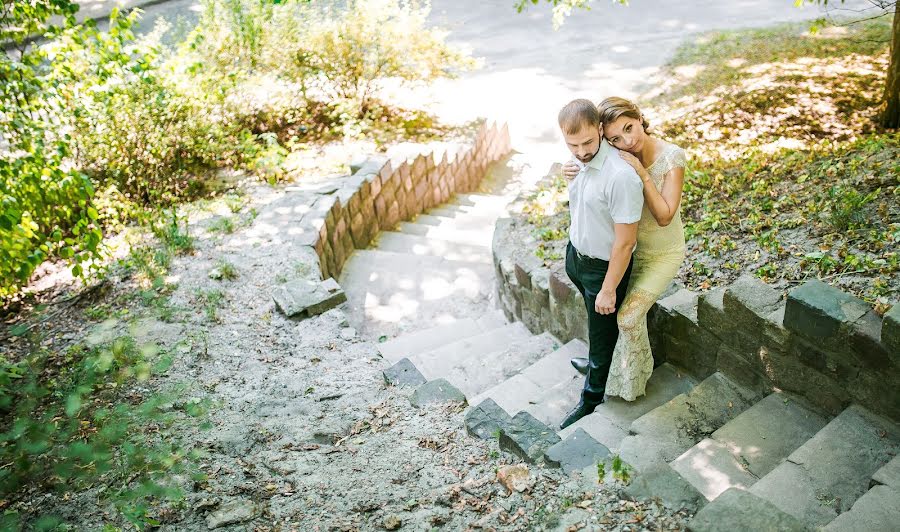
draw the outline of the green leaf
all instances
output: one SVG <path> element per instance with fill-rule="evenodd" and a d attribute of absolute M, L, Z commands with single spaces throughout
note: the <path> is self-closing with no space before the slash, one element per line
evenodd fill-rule
<path fill-rule="evenodd" d="M 67 416 L 71 417 L 75 415 L 80 409 L 82 405 L 82 397 L 78 394 L 72 394 L 67 397 L 65 411 Z"/>

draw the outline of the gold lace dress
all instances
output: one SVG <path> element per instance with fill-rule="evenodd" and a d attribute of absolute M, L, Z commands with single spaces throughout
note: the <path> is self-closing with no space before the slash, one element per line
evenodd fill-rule
<path fill-rule="evenodd" d="M 639 223 L 633 268 L 626 296 L 617 313 L 619 333 L 605 390 L 607 395 L 620 397 L 625 400 L 632 401 L 645 393 L 646 384 L 653 370 L 653 361 L 647 329 L 646 316 L 649 309 L 667 287 L 678 272 L 685 255 L 685 241 L 680 212 L 676 213 L 669 225 L 663 227 L 659 225 L 645 203 Z M 647 170 L 657 190 L 662 191 L 665 176 L 671 169 L 685 166 L 686 160 L 684 150 L 669 143 Z"/>

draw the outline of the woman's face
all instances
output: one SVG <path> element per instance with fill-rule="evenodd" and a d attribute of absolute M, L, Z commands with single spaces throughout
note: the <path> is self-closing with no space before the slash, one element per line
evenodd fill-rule
<path fill-rule="evenodd" d="M 640 120 L 621 115 L 619 118 L 610 124 L 604 126 L 604 136 L 611 145 L 618 149 L 633 153 L 639 153 L 643 147 L 647 136 Z"/>

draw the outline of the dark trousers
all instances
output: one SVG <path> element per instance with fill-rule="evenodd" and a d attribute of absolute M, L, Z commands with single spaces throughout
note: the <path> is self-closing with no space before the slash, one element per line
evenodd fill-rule
<path fill-rule="evenodd" d="M 632 268 L 631 261 L 616 290 L 616 312 L 605 315 L 595 312 L 595 301 L 604 281 L 609 265 L 608 261 L 580 255 L 569 241 L 566 254 L 566 273 L 583 297 L 588 317 L 589 367 L 582 394 L 582 400 L 588 405 L 596 405 L 602 402 L 613 353 L 618 336 L 618 330 L 616 314 L 624 299 Z"/>

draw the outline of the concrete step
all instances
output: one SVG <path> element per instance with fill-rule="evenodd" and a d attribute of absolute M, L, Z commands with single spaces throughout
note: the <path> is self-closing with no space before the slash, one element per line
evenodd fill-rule
<path fill-rule="evenodd" d="M 548 390 L 559 384 L 580 376 L 569 362 L 570 358 L 577 356 L 587 356 L 587 345 L 580 340 L 575 339 L 537 361 L 509 379 L 490 388 L 471 400 L 471 405 L 479 405 L 484 399 L 491 398 L 510 415 L 514 415 L 523 410 L 529 409 L 536 400 Z"/>
<path fill-rule="evenodd" d="M 841 514 L 822 529 L 826 532 L 891 532 L 900 529 L 900 492 L 888 486 L 878 485 L 868 491 L 854 503 L 850 511 Z"/>
<path fill-rule="evenodd" d="M 460 229 L 455 227 L 442 225 L 438 226 L 434 226 L 410 222 L 401 222 L 399 226 L 399 232 L 409 234 L 440 239 L 452 242 L 490 247 L 493 234 L 492 228 L 494 223 L 485 223 L 479 227 L 473 228 Z"/>
<path fill-rule="evenodd" d="M 811 410 L 789 395 L 781 393 L 772 393 L 727 423 L 673 461 L 670 466 L 709 500 L 713 500 L 730 487 L 749 488 L 760 478 L 769 473 L 794 451 L 825 426 L 828 421 L 827 417 Z"/>
<path fill-rule="evenodd" d="M 480 319 L 464 318 L 426 329 L 404 334 L 378 345 L 379 351 L 382 357 L 394 363 L 417 354 L 426 352 L 450 343 L 481 334 L 505 324 L 493 319 L 493 312 L 489 312 L 487 319 Z"/>
<path fill-rule="evenodd" d="M 493 260 L 490 247 L 486 246 L 466 244 L 398 232 L 384 232 L 377 237 L 376 245 L 379 250 L 420 255 L 438 256 L 448 260 L 473 262 L 491 264 Z"/>
<path fill-rule="evenodd" d="M 631 402 L 625 401 L 617 397 L 610 397 L 590 415 L 583 418 L 561 432 L 560 436 L 565 439 L 578 428 L 582 428 L 596 440 L 609 448 L 612 452 L 617 452 L 623 439 L 627 436 L 632 422 L 675 397 L 688 392 L 696 385 L 695 381 L 684 372 L 667 363 L 655 368 L 647 384 L 646 394 Z"/>
<path fill-rule="evenodd" d="M 753 485 L 749 491 L 771 502 L 785 512 L 795 516 L 808 526 L 815 527 L 827 524 L 840 514 L 849 511 L 855 502 L 868 490 L 873 474 L 900 452 L 900 428 L 889 421 L 876 415 L 857 405 L 852 405 L 835 418 L 814 436 L 796 450 L 781 464 Z"/>
<path fill-rule="evenodd" d="M 701 440 L 748 408 L 760 398 L 757 394 L 738 385 L 719 373 L 714 373 L 688 392 L 677 396 L 634 421 L 629 428 L 630 434 L 620 443 L 620 454 L 623 460 L 640 470 L 652 464 L 672 461 Z"/>
<path fill-rule="evenodd" d="M 559 342 L 549 334 L 533 335 L 520 323 L 515 323 L 409 358 L 413 363 L 428 380 L 443 378 L 458 388 L 469 398 L 473 398 L 485 390 L 509 378 L 553 350 L 559 347 Z"/>

